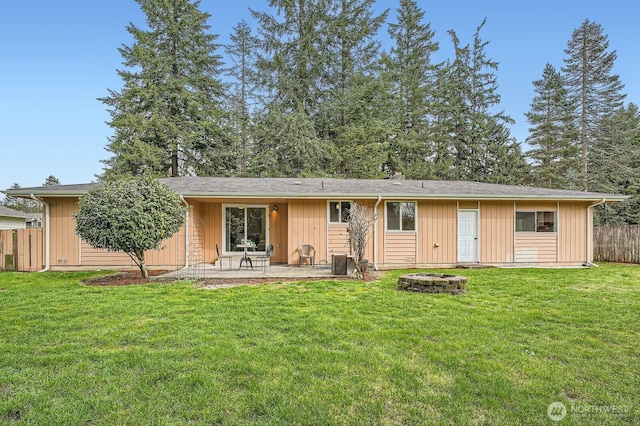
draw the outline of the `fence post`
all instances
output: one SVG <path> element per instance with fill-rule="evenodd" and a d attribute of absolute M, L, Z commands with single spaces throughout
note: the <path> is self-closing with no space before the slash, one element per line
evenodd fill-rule
<path fill-rule="evenodd" d="M 19 253 L 18 244 L 18 232 L 17 230 L 13 230 L 12 234 L 13 240 L 13 269 L 14 271 L 18 271 L 18 259 Z"/>

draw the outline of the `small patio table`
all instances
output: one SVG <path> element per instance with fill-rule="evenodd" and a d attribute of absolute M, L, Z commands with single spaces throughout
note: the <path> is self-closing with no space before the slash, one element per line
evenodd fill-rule
<path fill-rule="evenodd" d="M 239 270 L 240 270 L 244 263 L 246 268 L 251 267 L 252 270 L 254 270 L 251 258 L 248 256 L 247 251 L 250 248 L 256 248 L 255 244 L 248 244 L 244 243 L 246 244 L 239 244 L 235 247 L 242 248 L 244 251 L 243 257 L 240 259 L 240 263 Z"/>

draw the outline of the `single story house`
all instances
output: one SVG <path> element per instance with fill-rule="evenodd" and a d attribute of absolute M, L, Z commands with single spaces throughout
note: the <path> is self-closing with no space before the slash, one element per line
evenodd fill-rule
<path fill-rule="evenodd" d="M 26 213 L 9 208 L 4 206 L 0 206 L 0 230 L 25 229 L 28 225 L 32 223 L 34 219 L 37 215 L 36 213 Z"/>
<path fill-rule="evenodd" d="M 147 254 L 147 265 L 158 268 L 177 268 L 188 265 L 217 262 L 217 253 L 239 257 L 243 255 L 242 240 L 251 240 L 255 245 L 255 254 L 263 254 L 270 243 L 275 247 L 272 263 L 298 265 L 298 247 L 306 243 L 315 246 L 315 264 L 331 264 L 333 254 L 348 253 L 346 222 L 352 202 L 369 206 L 375 219 L 370 235 L 367 256 L 370 265 L 380 269 L 436 266 L 441 267 L 468 264 L 559 266 L 581 265 L 592 261 L 592 241 L 593 207 L 600 204 L 625 200 L 622 195 L 469 182 L 391 179 L 373 180 L 317 178 L 245 178 L 179 177 L 160 180 L 180 195 L 188 210 L 186 223 L 180 231 L 164 243 L 164 249 Z M 35 197 L 44 203 L 45 269 L 97 268 L 134 266 L 125 254 L 93 249 L 76 235 L 73 216 L 77 212 L 77 200 L 96 183 L 6 190 L 7 194 L 16 197 Z"/>

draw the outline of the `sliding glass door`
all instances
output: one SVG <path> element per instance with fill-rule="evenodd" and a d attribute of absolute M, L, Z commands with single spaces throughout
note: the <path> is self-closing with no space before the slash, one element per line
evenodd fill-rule
<path fill-rule="evenodd" d="M 224 223 L 224 252 L 242 252 L 243 249 L 236 247 L 244 240 L 251 240 L 256 246 L 256 251 L 264 251 L 267 244 L 268 234 L 268 206 L 244 205 L 223 205 Z"/>

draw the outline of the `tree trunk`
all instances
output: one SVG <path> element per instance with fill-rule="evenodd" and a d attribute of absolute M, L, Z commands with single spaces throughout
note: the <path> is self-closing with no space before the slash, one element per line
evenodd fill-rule
<path fill-rule="evenodd" d="M 145 257 L 144 256 L 144 252 L 137 252 L 135 255 L 138 260 L 137 263 L 139 267 L 141 274 L 142 278 L 148 278 L 148 271 L 146 267 Z"/>

